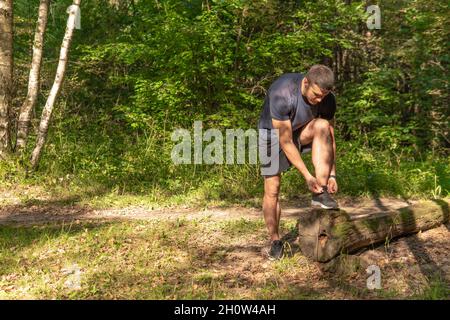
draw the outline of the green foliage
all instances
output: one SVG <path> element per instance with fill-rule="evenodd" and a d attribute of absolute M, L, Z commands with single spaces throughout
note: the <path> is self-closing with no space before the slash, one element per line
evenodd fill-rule
<path fill-rule="evenodd" d="M 444 3 L 437 1 L 381 1 L 382 29 L 366 34 L 364 1 L 261 1 L 245 0 L 181 1 L 123 0 L 112 6 L 108 0 L 82 0 L 82 30 L 75 33 L 65 82 L 55 113 L 39 173 L 26 179 L 27 183 L 44 183 L 48 186 L 80 189 L 95 185 L 105 192 L 149 194 L 155 202 L 170 198 L 174 201 L 236 201 L 259 197 L 262 191 L 262 180 L 256 165 L 174 165 L 170 156 L 173 143 L 169 136 L 176 127 L 191 129 L 194 121 L 203 120 L 205 128 L 256 128 L 264 96 L 272 81 L 284 72 L 305 72 L 312 63 L 326 63 L 333 67 L 338 81 L 336 91 L 338 101 L 337 120 L 339 186 L 342 193 L 350 195 L 392 195 L 433 197 L 444 196 L 449 193 L 448 116 L 448 18 Z M 35 113 L 39 115 L 52 81 L 66 19 L 66 1 L 53 1 L 46 39 L 40 102 Z M 16 1 L 18 91 L 25 92 L 31 40 L 37 13 L 28 2 Z M 303 180 L 294 169 L 284 175 L 283 192 L 288 198 L 308 193 Z M 17 160 L 3 161 L 0 168 L 5 183 L 16 183 L 25 179 Z M 28 148 L 28 156 L 35 138 L 32 134 Z M 308 166 L 313 169 L 307 155 Z"/>
<path fill-rule="evenodd" d="M 355 85 L 347 84 L 342 96 L 345 107 L 339 111 L 339 118 L 343 118 L 342 128 L 347 138 L 363 137 L 366 144 L 372 147 L 412 153 L 416 156 L 424 150 L 443 151 L 448 152 L 449 143 L 448 134 L 449 121 L 448 94 L 448 64 L 449 60 L 448 41 L 449 31 L 443 27 L 449 23 L 449 17 L 445 9 L 447 5 L 439 1 L 383 1 L 379 4 L 382 9 L 383 29 L 373 34 L 367 45 L 370 50 L 366 64 L 366 71 L 362 74 L 361 81 Z"/>

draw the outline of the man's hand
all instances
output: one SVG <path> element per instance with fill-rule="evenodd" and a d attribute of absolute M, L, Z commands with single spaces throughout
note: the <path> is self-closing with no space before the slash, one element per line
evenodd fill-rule
<path fill-rule="evenodd" d="M 323 191 L 322 185 L 321 187 L 314 176 L 311 176 L 306 179 L 306 180 L 309 190 L 313 192 L 314 193 L 322 193 Z"/>
<path fill-rule="evenodd" d="M 336 179 L 332 177 L 328 179 L 328 185 L 327 183 L 328 192 L 331 193 L 336 193 L 338 190 L 338 185 Z"/>

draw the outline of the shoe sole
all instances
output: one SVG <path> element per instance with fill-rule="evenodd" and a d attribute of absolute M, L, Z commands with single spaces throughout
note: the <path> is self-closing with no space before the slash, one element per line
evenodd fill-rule
<path fill-rule="evenodd" d="M 269 260 L 271 261 L 275 261 L 280 260 L 284 257 L 285 253 L 283 252 L 279 258 L 277 258 L 273 256 L 270 255 L 268 251 L 266 253 Z"/>
<path fill-rule="evenodd" d="M 339 209 L 339 207 L 338 206 L 332 207 L 327 206 L 319 202 L 313 200 L 312 199 L 311 204 L 313 207 L 318 207 L 329 210 L 332 209 Z"/>
<path fill-rule="evenodd" d="M 274 261 L 281 260 L 284 256 L 283 254 L 281 257 L 277 258 L 270 256 L 268 256 L 268 258 L 270 261 Z"/>

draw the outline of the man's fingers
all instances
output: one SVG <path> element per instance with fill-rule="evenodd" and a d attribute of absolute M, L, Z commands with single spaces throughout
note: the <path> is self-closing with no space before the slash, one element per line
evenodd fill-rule
<path fill-rule="evenodd" d="M 329 180 L 328 183 L 328 191 L 331 193 L 336 193 L 338 189 L 337 183 L 331 180 Z"/>
<path fill-rule="evenodd" d="M 315 178 L 309 181 L 308 180 L 308 185 L 310 190 L 315 193 L 322 193 L 323 191 L 323 190 L 322 186 L 318 183 L 316 179 Z"/>
<path fill-rule="evenodd" d="M 319 185 L 315 184 L 313 184 L 310 188 L 311 191 L 315 193 L 321 193 L 323 191 L 321 187 Z"/>
<path fill-rule="evenodd" d="M 334 193 L 336 193 L 338 190 L 338 186 L 336 182 L 333 184 Z"/>

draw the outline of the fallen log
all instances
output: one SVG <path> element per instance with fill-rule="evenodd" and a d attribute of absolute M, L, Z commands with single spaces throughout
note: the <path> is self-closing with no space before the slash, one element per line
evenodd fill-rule
<path fill-rule="evenodd" d="M 315 261 L 322 262 L 327 262 L 342 253 L 349 254 L 370 245 L 389 241 L 394 238 L 437 227 L 444 223 L 449 223 L 449 214 L 450 200 L 443 200 L 423 201 L 408 207 L 395 210 L 359 215 L 353 215 L 341 210 L 335 210 L 313 209 L 309 212 L 301 215 L 297 224 L 299 235 L 299 245 L 303 254 Z"/>

